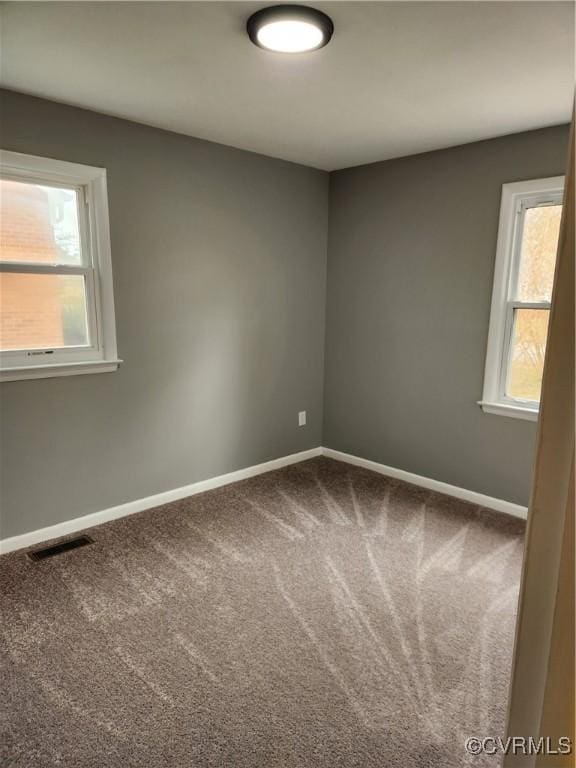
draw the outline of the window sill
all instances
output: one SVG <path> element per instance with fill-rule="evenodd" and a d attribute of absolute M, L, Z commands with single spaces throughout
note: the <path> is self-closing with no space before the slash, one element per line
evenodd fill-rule
<path fill-rule="evenodd" d="M 490 402 L 478 401 L 478 403 L 484 412 L 486 413 L 511 417 L 532 421 L 538 421 L 539 410 L 517 405 Z"/>
<path fill-rule="evenodd" d="M 4 382 L 33 379 L 85 374 L 102 373 L 111 372 L 117 370 L 122 360 L 112 360 L 80 362 L 6 368 L 0 370 L 0 382 Z"/>

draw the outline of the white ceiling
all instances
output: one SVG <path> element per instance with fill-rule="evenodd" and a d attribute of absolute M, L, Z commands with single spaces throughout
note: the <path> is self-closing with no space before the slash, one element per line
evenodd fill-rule
<path fill-rule="evenodd" d="M 15 2 L 3 4 L 2 84 L 9 88 L 273 156 L 330 170 L 565 122 L 570 119 L 574 73 L 574 6 L 572 2 L 315 2 L 335 20 L 335 36 L 327 48 L 307 54 L 289 56 L 262 51 L 251 44 L 243 29 L 248 15 L 268 2 L 97 2 Z"/>

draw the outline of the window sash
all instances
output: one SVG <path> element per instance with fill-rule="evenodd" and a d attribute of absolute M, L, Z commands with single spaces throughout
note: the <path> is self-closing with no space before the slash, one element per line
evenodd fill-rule
<path fill-rule="evenodd" d="M 80 244 L 80 254 L 81 260 L 80 265 L 85 266 L 93 265 L 91 242 L 90 219 L 88 208 L 89 202 L 89 194 L 86 185 L 56 180 L 51 181 L 44 177 L 28 173 L 5 172 L 3 167 L 0 172 L 0 179 L 18 182 L 24 184 L 35 184 L 48 187 L 75 190 L 76 196 Z M 0 265 L 44 265 L 44 262 L 33 262 L 3 261 L 0 252 Z M 65 264 L 54 263 L 63 267 L 68 266 Z"/>
<path fill-rule="evenodd" d="M 513 398 L 505 394 L 510 364 L 514 314 L 516 309 L 550 309 L 550 301 L 527 302 L 518 300 L 518 284 L 522 243 L 526 213 L 530 208 L 563 204 L 564 176 L 504 184 L 502 189 L 496 258 L 495 265 L 482 399 L 478 402 L 485 412 L 533 420 L 537 418 L 540 402 Z"/>
<path fill-rule="evenodd" d="M 505 403 L 512 404 L 520 404 L 533 409 L 538 407 L 539 401 L 512 397 L 507 392 L 512 362 L 512 346 L 514 326 L 515 311 L 519 309 L 532 309 L 537 310 L 550 311 L 551 306 L 550 302 L 525 302 L 515 300 L 507 302 L 506 309 L 506 315 L 504 335 L 504 341 L 502 351 L 502 357 L 499 374 L 499 384 L 498 388 L 499 400 Z"/>
<path fill-rule="evenodd" d="M 534 208 L 562 205 L 562 194 L 557 192 L 539 192 L 519 196 L 516 206 L 514 218 L 513 238 L 508 276 L 507 297 L 505 307 L 505 320 L 502 344 L 502 352 L 498 380 L 498 397 L 501 402 L 511 404 L 519 404 L 536 410 L 539 405 L 539 400 L 530 400 L 511 397 L 507 392 L 507 387 L 511 370 L 512 339 L 514 328 L 515 309 L 550 309 L 550 301 L 534 302 L 521 301 L 517 299 L 522 256 L 522 249 L 525 227 L 525 220 L 527 211 Z"/>
<path fill-rule="evenodd" d="M 98 311 L 97 276 L 93 263 L 88 205 L 89 201 L 88 188 L 84 185 L 63 180 L 56 180 L 24 170 L 17 173 L 7 173 L 2 169 L 0 178 L 25 184 L 36 184 L 48 187 L 75 190 L 76 196 L 81 261 L 80 265 L 70 265 L 62 263 L 49 263 L 25 261 L 3 261 L 0 254 L 0 273 L 20 274 L 67 275 L 83 276 L 85 295 L 88 337 L 89 345 L 54 347 L 27 347 L 23 349 L 0 349 L 0 368 L 40 365 L 44 363 L 55 364 L 86 360 L 90 361 L 102 359 L 101 341 L 99 333 Z"/>
<path fill-rule="evenodd" d="M 51 158 L 18 153 L 0 149 L 0 177 L 10 180 L 76 190 L 78 222 L 82 263 L 76 265 L 24 262 L 0 262 L 0 272 L 72 275 L 83 275 L 86 294 L 86 314 L 90 346 L 63 347 L 52 350 L 6 350 L 0 353 L 0 382 L 78 374 L 115 371 L 120 363 L 117 353 L 106 173 L 105 169 Z"/>
<path fill-rule="evenodd" d="M 552 192 L 548 194 L 539 193 L 538 195 L 531 195 L 521 196 L 517 204 L 514 223 L 513 239 L 511 261 L 509 270 L 507 298 L 508 301 L 514 300 L 518 293 L 518 286 L 520 273 L 522 253 L 523 236 L 525 227 L 525 220 L 527 211 L 534 208 L 562 205 L 562 194 Z"/>
<path fill-rule="evenodd" d="M 25 274 L 32 275 L 36 274 L 59 275 L 76 275 L 84 277 L 84 282 L 89 345 L 85 345 L 58 347 L 29 347 L 21 349 L 0 350 L 0 366 L 10 368 L 20 365 L 37 365 L 49 360 L 51 364 L 71 362 L 77 359 L 96 360 L 102 359 L 102 346 L 99 333 L 98 312 L 98 283 L 96 270 L 91 267 L 3 262 L 0 262 L 0 273 Z"/>

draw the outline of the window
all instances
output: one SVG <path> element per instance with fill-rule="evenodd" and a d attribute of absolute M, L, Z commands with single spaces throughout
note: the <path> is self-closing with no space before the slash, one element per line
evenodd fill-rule
<path fill-rule="evenodd" d="M 536 420 L 538 415 L 549 315 L 562 209 L 564 178 L 560 177 L 551 178 L 503 185 L 487 354 L 483 398 L 480 404 L 485 412 Z"/>
<path fill-rule="evenodd" d="M 105 170 L 56 160 L 0 151 L 0 379 L 4 381 L 116 370 L 119 364 L 116 349 L 110 247 Z"/>

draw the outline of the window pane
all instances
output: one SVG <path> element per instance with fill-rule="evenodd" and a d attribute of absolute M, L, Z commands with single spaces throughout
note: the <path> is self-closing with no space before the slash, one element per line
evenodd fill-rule
<path fill-rule="evenodd" d="M 30 262 L 48 264 L 80 265 L 82 261 L 78 217 L 77 195 L 75 190 L 14 181 L 4 179 L 0 181 L 0 260 L 10 262 Z"/>
<path fill-rule="evenodd" d="M 84 277 L 80 275 L 64 275 L 9 273 L 0 273 L 0 348 L 4 350 L 44 348 L 63 348 L 69 346 L 83 346 L 89 343 L 86 307 L 86 295 Z"/>
<path fill-rule="evenodd" d="M 506 394 L 510 397 L 527 400 L 539 401 L 540 395 L 549 316 L 549 309 L 515 309 L 514 314 L 514 324 L 511 345 L 507 387 Z"/>
<path fill-rule="evenodd" d="M 522 301 L 536 302 L 541 301 L 549 301 L 551 296 L 562 208 L 561 204 L 529 208 L 525 211 L 524 226 L 522 236 L 520 267 L 518 279 L 517 298 Z"/>

